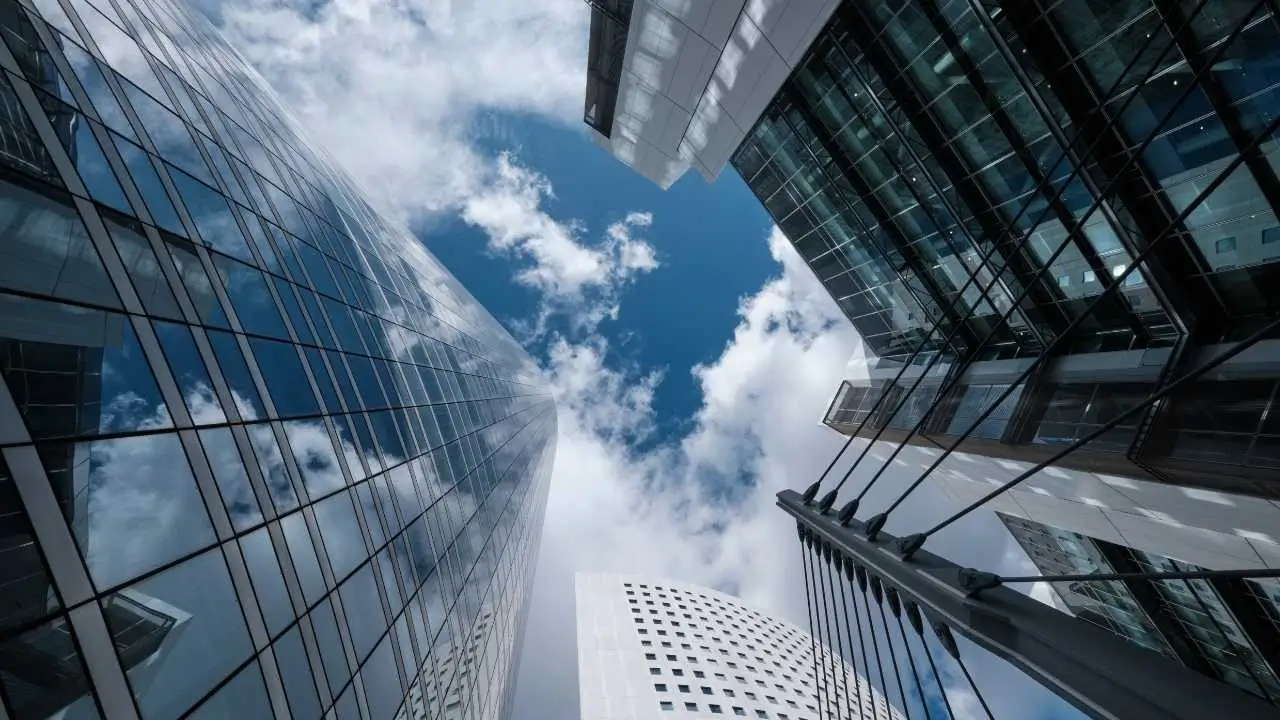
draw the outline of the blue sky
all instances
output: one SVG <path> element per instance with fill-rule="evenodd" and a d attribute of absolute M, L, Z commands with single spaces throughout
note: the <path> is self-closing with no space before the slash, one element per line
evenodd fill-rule
<path fill-rule="evenodd" d="M 818 422 L 841 379 L 864 371 L 860 339 L 731 169 L 711 185 L 692 173 L 664 193 L 591 144 L 581 123 L 588 7 L 579 1 L 490 0 L 483 3 L 352 0 L 292 4 L 286 0 L 230 0 L 215 9 L 225 35 L 280 93 L 306 133 L 352 175 L 384 212 L 404 222 L 483 304 L 526 342 L 558 400 L 557 452 L 516 696 L 518 720 L 571 720 L 578 716 L 572 582 L 578 571 L 635 572 L 733 590 L 749 604 L 804 626 L 806 614 L 793 526 L 772 502 L 776 491 L 808 485 L 844 440 Z M 1027 563 L 998 524 L 974 515 L 942 538 L 950 554 L 976 566 L 1007 570 Z M 989 699 L 1015 717 L 1050 716 L 1062 706 L 993 663 L 972 669 L 997 692 Z M 896 513 L 894 521 L 917 527 L 947 514 L 939 495 L 921 492 Z M 883 500 L 905 478 L 895 470 L 867 501 Z"/>
<path fill-rule="evenodd" d="M 549 213 L 581 223 L 581 234 L 588 242 L 610 224 L 639 208 L 652 213 L 654 220 L 644 235 L 657 252 L 662 271 L 639 276 L 622 301 L 618 319 L 603 321 L 597 329 L 608 345 L 606 360 L 613 366 L 634 368 L 642 375 L 656 369 L 665 373 L 652 402 L 658 426 L 653 441 L 669 441 L 685 430 L 701 401 L 690 368 L 714 361 L 732 335 L 739 299 L 757 290 L 778 268 L 763 240 L 772 222 L 741 179 L 730 168 L 712 186 L 692 172 L 665 193 L 586 140 L 583 129 L 550 124 L 535 118 L 506 118 L 505 149 L 512 149 L 521 163 L 538 169 L 553 185 L 556 196 L 545 204 Z M 423 229 L 422 237 L 432 251 L 494 315 L 512 327 L 535 319 L 539 299 L 537 291 L 510 283 L 515 259 L 485 250 L 484 232 L 451 217 L 440 224 Z M 567 332 L 567 318 L 560 316 L 551 323 L 554 331 Z M 531 344 L 534 351 L 545 350 L 546 337 Z"/>

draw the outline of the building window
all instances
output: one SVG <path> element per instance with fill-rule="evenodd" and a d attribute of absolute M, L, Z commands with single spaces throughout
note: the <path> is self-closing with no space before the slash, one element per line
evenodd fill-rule
<path fill-rule="evenodd" d="M 650 667 L 649 671 L 651 675 L 660 675 L 661 673 L 660 668 L 654 667 Z"/>
<path fill-rule="evenodd" d="M 1231 236 L 1220 238 L 1215 242 L 1215 249 L 1216 253 L 1221 254 L 1236 251 L 1236 238 Z"/>
<path fill-rule="evenodd" d="M 645 659 L 648 660 L 656 660 L 656 654 L 654 653 L 645 653 Z"/>
<path fill-rule="evenodd" d="M 755 712 L 757 718 L 768 718 L 768 714 L 765 710 L 757 709 Z"/>
<path fill-rule="evenodd" d="M 1262 244 L 1269 244 L 1277 242 L 1280 242 L 1280 227 L 1271 227 L 1262 231 L 1261 240 Z"/>
<path fill-rule="evenodd" d="M 705 695 L 712 695 L 713 693 L 712 688 L 705 686 L 701 686 L 701 692 Z"/>
<path fill-rule="evenodd" d="M 678 691 L 682 693 L 687 693 L 691 692 L 690 685 L 679 684 L 678 687 Z"/>
<path fill-rule="evenodd" d="M 1087 283 L 1096 282 L 1096 276 L 1095 272 L 1091 270 L 1088 270 L 1083 273 L 1083 282 L 1087 284 Z"/>
<path fill-rule="evenodd" d="M 709 709 L 712 714 L 723 714 L 722 706 L 715 704 L 709 705 Z"/>
<path fill-rule="evenodd" d="M 746 716 L 746 712 L 744 708 L 736 706 L 732 708 L 734 716 Z"/>
<path fill-rule="evenodd" d="M 667 685 L 664 683 L 655 683 L 654 686 L 655 690 L 659 692 L 667 692 Z"/>
<path fill-rule="evenodd" d="M 693 702 L 685 702 L 684 707 L 686 711 L 697 711 L 697 704 Z"/>
<path fill-rule="evenodd" d="M 1070 279 L 1071 279 L 1069 275 L 1061 275 L 1057 277 L 1057 283 L 1059 287 L 1066 287 L 1070 286 Z"/>
<path fill-rule="evenodd" d="M 682 669 L 676 668 L 671 671 L 672 672 L 674 676 L 682 676 L 684 675 L 684 671 Z"/>
<path fill-rule="evenodd" d="M 663 711 L 674 711 L 674 703 L 670 701 L 660 701 L 660 709 Z"/>

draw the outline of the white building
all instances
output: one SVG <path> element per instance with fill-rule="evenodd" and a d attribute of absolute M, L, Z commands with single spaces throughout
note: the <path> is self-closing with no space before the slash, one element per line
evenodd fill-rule
<path fill-rule="evenodd" d="M 708 181 L 714 179 L 775 95 L 839 3 L 835 0 L 646 0 L 593 2 L 598 10 L 593 26 L 613 19 L 620 26 L 613 35 L 626 34 L 620 74 L 588 89 L 588 125 L 596 126 L 595 141 L 629 166 L 665 190 L 692 165 Z M 592 66 L 620 64 L 603 58 L 612 51 L 605 40 L 593 45 Z M 595 104 L 603 101 L 616 108 L 599 118 Z"/>
<path fill-rule="evenodd" d="M 902 716 L 867 682 L 858 693 L 859 678 L 851 667 L 819 644 L 816 664 L 812 637 L 799 628 L 749 608 L 733 596 L 694 585 L 632 575 L 578 573 L 575 582 L 581 720 L 676 720 L 687 718 L 743 717 L 776 720 L 844 720 L 848 718 L 896 720 Z M 817 691 L 824 679 L 836 692 L 823 692 L 821 707 Z M 840 696 L 841 707 L 831 705 L 834 695 Z M 862 705 L 848 708 L 847 697 Z"/>

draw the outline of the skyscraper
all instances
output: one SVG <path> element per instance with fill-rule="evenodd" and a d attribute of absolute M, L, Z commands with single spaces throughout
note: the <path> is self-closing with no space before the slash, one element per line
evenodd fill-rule
<path fill-rule="evenodd" d="M 581 720 L 725 716 L 780 720 L 895 719 L 902 717 L 878 689 L 859 677 L 852 667 L 800 629 L 749 608 L 733 596 L 694 585 L 632 575 L 579 573 L 575 579 Z"/>
<path fill-rule="evenodd" d="M 521 348 L 409 232 L 383 219 L 328 156 L 307 142 L 265 83 L 190 6 L 171 0 L 0 0 L 0 480 L 0 718 L 340 717 L 497 718 L 507 714 L 554 448 L 555 407 Z"/>
<path fill-rule="evenodd" d="M 1274 166 L 1280 33 L 1272 3 L 1243 0 L 1154 2 L 1150 0 L 922 0 L 685 4 L 651 0 L 634 4 L 610 130 L 600 140 L 620 158 L 665 187 L 691 165 L 711 178 L 730 160 L 861 334 L 877 363 L 869 380 L 842 391 L 835 409 L 859 422 L 881 396 L 889 395 L 866 428 L 898 443 L 923 419 L 911 442 L 947 444 L 970 429 L 962 449 L 1026 461 L 1044 460 L 1139 403 L 1153 390 L 1232 347 L 1271 320 L 1279 308 L 1267 288 L 1280 270 L 1280 179 Z M 1069 467 L 1276 498 L 1280 454 L 1276 338 L 1266 338 L 1215 371 L 1155 403 L 1060 462 Z"/>

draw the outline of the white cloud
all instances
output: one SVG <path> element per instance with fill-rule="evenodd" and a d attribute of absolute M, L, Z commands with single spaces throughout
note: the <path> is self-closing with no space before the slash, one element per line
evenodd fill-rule
<path fill-rule="evenodd" d="M 654 270 L 660 266 L 654 249 L 646 240 L 635 237 L 635 232 L 651 226 L 652 214 L 634 211 L 608 226 L 602 242 L 587 242 L 578 223 L 558 221 L 543 209 L 544 201 L 554 196 L 551 184 L 543 175 L 518 165 L 506 151 L 497 157 L 494 180 L 462 202 L 461 219 L 487 233 L 489 250 L 524 262 L 514 280 L 539 292 L 542 304 L 533 335 L 542 335 L 548 315 L 560 312 L 570 318 L 577 331 L 593 331 L 605 317 L 617 317 L 619 293 L 636 275 Z"/>
<path fill-rule="evenodd" d="M 544 208 L 553 191 L 547 179 L 509 154 L 483 149 L 507 144 L 503 116 L 511 114 L 580 123 L 588 11 L 578 2 L 527 3 L 520 0 L 463 3 L 351 0 L 296 5 L 279 0 L 234 0 L 211 11 L 233 42 L 284 97 L 286 106 L 383 209 L 420 226 L 450 212 L 487 234 L 489 251 L 519 259 L 517 281 L 541 293 L 543 302 L 529 332 L 541 336 L 555 312 L 570 316 L 569 337 L 554 338 L 545 361 L 561 400 L 557 460 L 527 641 L 524 674 L 516 704 L 520 718 L 576 716 L 570 574 L 585 569 L 649 572 L 734 590 L 751 603 L 795 621 L 804 619 L 792 526 L 771 499 L 783 487 L 802 487 L 817 475 L 842 440 L 817 423 L 851 357 L 861 354 L 855 333 L 777 232 L 769 240 L 783 273 L 741 303 L 739 325 L 718 360 L 694 369 L 704 401 L 690 432 L 678 442 L 639 452 L 635 442 L 649 437 L 654 423 L 652 400 L 661 376 L 607 365 L 608 346 L 593 333 L 604 319 L 617 316 L 621 293 L 636 276 L 659 268 L 661 259 L 641 236 L 653 230 L 651 214 L 632 212 L 599 233 L 553 216 Z M 981 527 L 955 545 L 979 562 L 1003 558 L 1005 539 Z M 898 516 L 922 521 L 941 511 L 927 501 L 905 505 Z"/>
<path fill-rule="evenodd" d="M 285 99 L 285 105 L 315 139 L 332 153 L 380 205 L 406 218 L 421 220 L 457 209 L 474 194 L 504 179 L 495 154 L 480 149 L 481 141 L 502 137 L 501 121 L 494 121 L 493 113 L 525 114 L 567 123 L 579 123 L 585 73 L 586 29 L 590 13 L 578 2 L 527 3 L 520 0 L 451 3 L 411 0 L 389 3 L 372 0 L 333 0 L 317 3 L 296 3 L 283 0 L 233 0 L 208 10 L 231 41 Z"/>
<path fill-rule="evenodd" d="M 633 378 L 604 364 L 605 345 L 598 338 L 576 343 L 562 338 L 552 347 L 547 368 L 559 398 L 559 440 L 525 654 L 540 661 L 524 665 L 516 703 L 519 719 L 576 717 L 576 680 L 563 670 L 574 666 L 572 573 L 582 570 L 647 573 L 729 590 L 753 605 L 806 627 L 807 621 L 794 524 L 774 504 L 774 494 L 785 488 L 801 489 L 819 475 L 844 439 L 820 425 L 820 417 L 853 359 L 862 357 L 859 337 L 777 230 L 768 237 L 771 251 L 783 270 L 740 303 L 738 327 L 715 362 L 693 368 L 703 399 L 690 432 L 678 441 L 640 453 L 625 431 L 632 426 L 641 437 L 654 418 L 650 403 L 658 377 Z M 938 543 L 948 554 L 980 567 L 1003 569 L 1010 552 L 1008 536 L 989 516 L 963 520 Z M 953 509 L 926 487 L 896 513 L 893 526 L 919 529 Z M 890 471 L 867 498 L 867 507 L 883 507 L 914 474 Z M 1033 702 L 1040 696 L 1001 667 L 984 671 L 1010 688 L 1003 696 L 1007 702 Z M 974 698 L 958 693 L 957 701 L 980 713 Z M 868 474 L 857 474 L 845 492 L 857 489 Z M 923 455 L 909 463 L 917 472 Z"/>

